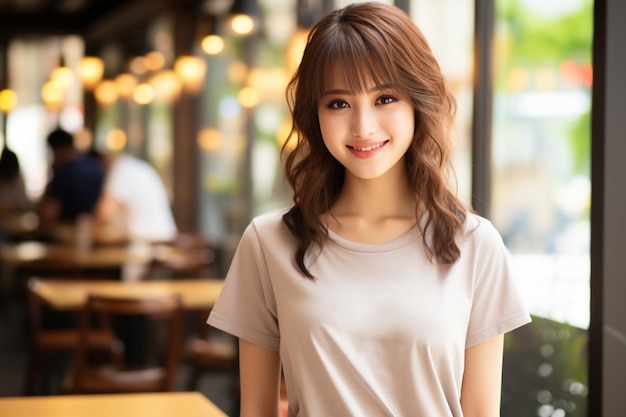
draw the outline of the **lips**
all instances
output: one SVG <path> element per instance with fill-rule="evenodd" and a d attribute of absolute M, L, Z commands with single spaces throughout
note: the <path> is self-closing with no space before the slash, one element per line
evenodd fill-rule
<path fill-rule="evenodd" d="M 368 152 L 376 149 L 381 147 L 387 143 L 389 141 L 385 141 L 383 142 L 382 142 L 365 146 L 361 146 L 347 145 L 347 147 L 353 150 L 363 152 Z"/>
<path fill-rule="evenodd" d="M 380 147 L 384 144 L 383 143 L 379 143 L 381 144 L 372 145 L 364 147 L 348 146 L 354 150 L 359 151 L 365 151 L 363 152 L 371 151 Z"/>
<path fill-rule="evenodd" d="M 347 145 L 347 147 L 351 153 L 360 158 L 369 158 L 374 156 L 378 154 L 382 149 L 389 141 L 387 139 L 386 141 L 361 145 Z"/>

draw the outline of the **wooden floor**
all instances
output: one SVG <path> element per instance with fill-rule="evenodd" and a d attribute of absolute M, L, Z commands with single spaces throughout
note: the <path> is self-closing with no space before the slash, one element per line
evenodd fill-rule
<path fill-rule="evenodd" d="M 4 303 L 0 308 L 0 396 L 20 396 L 22 390 L 26 348 L 25 322 L 22 310 L 19 306 Z M 234 377 L 226 375 L 206 375 L 201 380 L 198 389 L 227 414 L 231 416 L 237 416 L 236 402 L 231 393 L 234 382 Z M 189 370 L 183 365 L 180 370 L 178 381 L 178 391 L 184 391 L 183 384 L 188 374 Z M 51 386 L 62 386 L 58 381 L 52 380 Z"/>

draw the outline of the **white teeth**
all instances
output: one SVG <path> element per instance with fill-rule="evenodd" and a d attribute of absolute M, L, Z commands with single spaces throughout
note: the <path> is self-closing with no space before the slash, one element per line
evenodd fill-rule
<path fill-rule="evenodd" d="M 360 147 L 354 146 L 352 147 L 354 150 L 367 152 L 378 148 L 382 146 L 385 143 L 379 143 L 379 144 L 367 146 L 365 147 Z"/>

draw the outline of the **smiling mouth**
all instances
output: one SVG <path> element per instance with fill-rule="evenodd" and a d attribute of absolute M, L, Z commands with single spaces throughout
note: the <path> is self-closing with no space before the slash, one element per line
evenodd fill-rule
<path fill-rule="evenodd" d="M 361 146 L 353 146 L 347 145 L 348 147 L 349 148 L 357 151 L 368 152 L 376 149 L 381 147 L 387 143 L 389 141 L 385 141 L 380 143 L 372 145 L 360 147 Z"/>

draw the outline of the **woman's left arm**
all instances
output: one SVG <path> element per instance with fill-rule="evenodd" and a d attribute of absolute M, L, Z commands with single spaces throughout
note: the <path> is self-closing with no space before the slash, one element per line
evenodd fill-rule
<path fill-rule="evenodd" d="M 504 335 L 499 335 L 465 350 L 465 367 L 462 384 L 461 395 L 461 404 L 464 417 L 500 417 L 500 411 Z"/>

